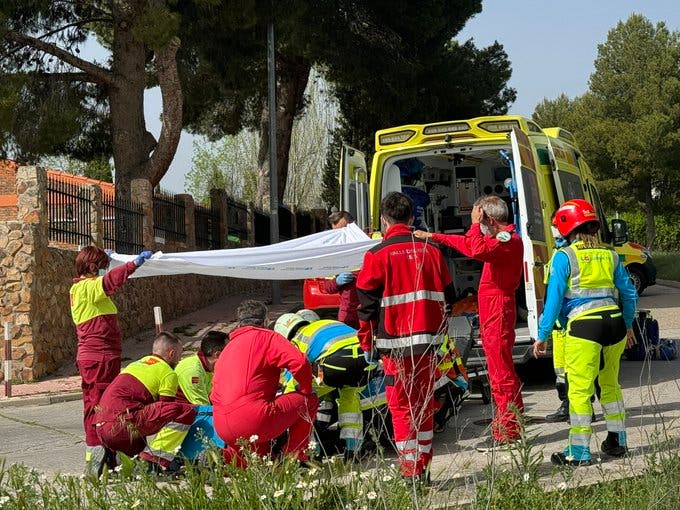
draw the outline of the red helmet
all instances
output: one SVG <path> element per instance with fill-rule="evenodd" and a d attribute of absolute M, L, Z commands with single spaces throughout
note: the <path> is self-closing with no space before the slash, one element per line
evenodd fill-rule
<path fill-rule="evenodd" d="M 580 199 L 571 199 L 562 204 L 555 214 L 553 220 L 553 224 L 558 230 L 562 236 L 566 236 L 576 228 L 586 223 L 593 222 L 599 222 L 599 218 L 595 209 L 588 201 Z"/>

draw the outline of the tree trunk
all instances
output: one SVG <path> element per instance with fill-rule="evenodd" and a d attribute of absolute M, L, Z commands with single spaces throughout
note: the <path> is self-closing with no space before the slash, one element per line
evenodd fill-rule
<path fill-rule="evenodd" d="M 645 190 L 645 208 L 646 224 L 646 246 L 651 250 L 653 246 L 656 236 L 655 221 L 653 207 L 653 200 L 651 187 L 651 183 Z"/>
<path fill-rule="evenodd" d="M 296 115 L 302 108 L 304 100 L 304 92 L 306 88 L 311 67 L 308 61 L 301 57 L 283 57 L 279 56 L 277 64 L 278 77 L 277 82 L 277 155 L 278 199 L 280 203 L 283 199 L 287 178 L 289 157 L 292 135 L 293 123 Z M 260 145 L 258 153 L 258 189 L 256 203 L 258 207 L 269 210 L 270 202 L 269 168 L 269 125 L 268 108 L 265 102 L 262 112 L 260 123 Z"/>

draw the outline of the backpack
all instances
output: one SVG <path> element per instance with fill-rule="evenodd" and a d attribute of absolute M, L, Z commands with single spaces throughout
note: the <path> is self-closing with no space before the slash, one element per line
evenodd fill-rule
<path fill-rule="evenodd" d="M 642 361 L 646 359 L 653 360 L 671 360 L 676 358 L 678 353 L 676 341 L 671 339 L 660 339 L 658 321 L 653 318 L 649 310 L 639 310 L 633 324 L 633 329 L 637 342 L 633 347 L 625 350 L 626 359 L 632 361 Z"/>

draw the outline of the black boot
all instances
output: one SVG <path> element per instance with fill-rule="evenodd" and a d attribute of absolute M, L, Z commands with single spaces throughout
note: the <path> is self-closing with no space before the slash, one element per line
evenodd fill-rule
<path fill-rule="evenodd" d="M 581 460 L 571 459 L 566 456 L 563 452 L 559 452 L 551 454 L 551 463 L 555 465 L 562 466 L 572 466 L 576 467 L 581 466 L 587 466 L 591 464 L 591 460 Z"/>
<path fill-rule="evenodd" d="M 545 420 L 550 423 L 565 422 L 569 420 L 569 412 L 568 389 L 566 382 L 556 382 L 556 389 L 561 402 L 560 406 L 556 412 L 546 416 Z"/>
<path fill-rule="evenodd" d="M 617 457 L 622 457 L 627 454 L 627 449 L 626 445 L 621 445 L 619 439 L 619 432 L 608 432 L 607 438 L 603 442 L 601 445 L 602 452 L 610 456 Z"/>

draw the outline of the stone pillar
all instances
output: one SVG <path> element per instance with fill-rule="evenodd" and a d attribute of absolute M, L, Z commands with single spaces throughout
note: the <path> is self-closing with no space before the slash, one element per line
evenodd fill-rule
<path fill-rule="evenodd" d="M 229 221 L 228 208 L 228 199 L 226 190 L 222 189 L 210 189 L 210 201 L 212 210 L 217 214 L 219 223 L 219 244 L 218 248 L 222 249 L 228 247 L 228 225 Z"/>
<path fill-rule="evenodd" d="M 196 238 L 195 215 L 195 203 L 192 195 L 188 194 L 176 194 L 174 198 L 184 204 L 185 217 L 185 251 L 192 251 L 196 250 Z"/>
<path fill-rule="evenodd" d="M 157 249 L 155 240 L 154 231 L 153 206 L 153 188 L 150 182 L 145 179 L 133 179 L 131 182 L 131 195 L 133 199 L 141 204 L 143 215 L 143 243 L 145 249 L 154 251 Z"/>
<path fill-rule="evenodd" d="M 103 216 L 102 193 L 101 188 L 97 185 L 86 185 L 86 189 L 89 190 L 91 199 L 90 204 L 90 227 L 92 242 L 95 246 L 102 248 L 104 244 L 104 229 Z"/>
<path fill-rule="evenodd" d="M 247 221 L 248 243 L 249 246 L 255 246 L 255 208 L 254 203 L 250 202 L 247 207 Z"/>

